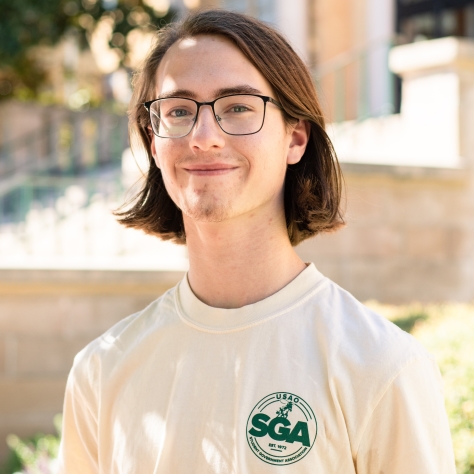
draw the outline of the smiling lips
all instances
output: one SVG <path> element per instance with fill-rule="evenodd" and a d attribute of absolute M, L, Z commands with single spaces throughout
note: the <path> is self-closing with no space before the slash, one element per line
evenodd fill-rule
<path fill-rule="evenodd" d="M 199 164 L 187 165 L 184 169 L 189 173 L 193 175 L 200 176 L 213 176 L 225 174 L 238 168 L 237 167 L 229 164 L 213 163 L 209 164 Z"/>

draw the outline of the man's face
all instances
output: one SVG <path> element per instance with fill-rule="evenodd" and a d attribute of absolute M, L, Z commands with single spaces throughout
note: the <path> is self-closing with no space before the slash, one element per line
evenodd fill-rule
<path fill-rule="evenodd" d="M 157 165 L 161 170 L 166 188 L 171 198 L 182 211 L 185 225 L 188 219 L 216 222 L 257 213 L 271 217 L 283 211 L 283 188 L 287 164 L 296 163 L 301 157 L 306 144 L 307 129 L 305 124 L 290 128 L 285 125 L 281 111 L 275 104 L 267 103 L 264 126 L 257 134 L 242 136 L 231 136 L 222 131 L 216 121 L 210 106 L 201 107 L 197 121 L 190 133 L 183 138 L 159 138 L 153 134 L 152 151 Z M 252 90 L 256 93 L 277 99 L 270 85 L 259 71 L 231 41 L 218 36 L 200 36 L 182 40 L 174 44 L 165 55 L 157 71 L 157 83 L 156 98 L 170 95 L 194 99 L 201 102 L 212 101 L 220 96 Z"/>

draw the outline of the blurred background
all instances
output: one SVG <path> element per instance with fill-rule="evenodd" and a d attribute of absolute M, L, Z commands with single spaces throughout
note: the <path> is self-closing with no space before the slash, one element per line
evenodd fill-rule
<path fill-rule="evenodd" d="M 146 158 L 132 155 L 128 143 L 126 110 L 131 93 L 131 78 L 149 50 L 155 30 L 197 9 L 217 7 L 248 13 L 276 26 L 309 65 L 328 121 L 327 127 L 345 174 L 346 228 L 334 234 L 319 236 L 296 248 L 305 261 L 312 261 L 325 274 L 417 338 L 435 355 L 442 370 L 459 474 L 474 474 L 474 353 L 471 349 L 474 317 L 474 0 L 14 0 L 0 0 L 0 464 L 6 472 L 54 472 L 54 456 L 58 440 L 52 419 L 61 411 L 66 378 L 76 352 L 120 319 L 139 310 L 181 279 L 187 267 L 186 249 L 117 225 L 111 212 L 132 197 L 147 170 Z"/>

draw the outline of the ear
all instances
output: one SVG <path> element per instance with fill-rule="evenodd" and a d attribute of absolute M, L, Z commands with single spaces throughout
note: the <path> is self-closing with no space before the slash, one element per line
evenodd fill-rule
<path fill-rule="evenodd" d="M 310 134 L 310 125 L 308 121 L 300 119 L 293 127 L 291 133 L 291 140 L 289 146 L 287 158 L 287 164 L 294 164 L 298 163 L 301 159 L 306 149 Z"/>

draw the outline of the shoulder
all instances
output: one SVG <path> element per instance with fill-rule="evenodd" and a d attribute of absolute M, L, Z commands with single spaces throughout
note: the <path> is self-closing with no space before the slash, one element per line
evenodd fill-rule
<path fill-rule="evenodd" d="M 380 315 L 365 306 L 349 293 L 327 278 L 324 283 L 312 299 L 316 309 L 314 335 L 322 352 L 330 384 L 336 389 L 340 403 L 346 406 L 355 406 L 360 414 L 369 412 L 398 375 L 411 365 L 420 361 L 433 366 L 435 360 L 416 339 Z"/>
<path fill-rule="evenodd" d="M 322 320 L 328 335 L 338 346 L 338 358 L 350 362 L 352 366 L 357 366 L 358 363 L 375 367 L 379 365 L 396 371 L 404 365 L 418 358 L 431 357 L 428 353 L 415 338 L 363 304 L 352 295 L 327 278 L 317 295 L 318 305 L 321 309 Z"/>
<path fill-rule="evenodd" d="M 84 379 L 90 383 L 99 378 L 104 370 L 109 372 L 149 335 L 177 323 L 177 316 L 175 308 L 175 298 L 176 286 L 152 302 L 144 309 L 121 320 L 100 336 L 93 340 L 76 355 L 70 377 Z"/>
<path fill-rule="evenodd" d="M 423 387 L 430 386 L 435 387 L 439 391 L 441 381 L 434 359 L 416 339 L 364 305 L 349 293 L 327 278 L 311 299 L 313 307 L 316 313 L 313 317 L 314 325 L 314 334 L 324 362 L 329 392 L 335 405 L 339 407 L 343 414 L 350 438 L 353 442 L 352 449 L 356 450 L 363 430 L 380 400 L 396 386 L 402 383 L 405 391 L 417 394 L 418 398 L 426 393 Z M 424 379 L 418 383 L 413 382 L 414 378 L 405 374 L 423 374 Z"/>

